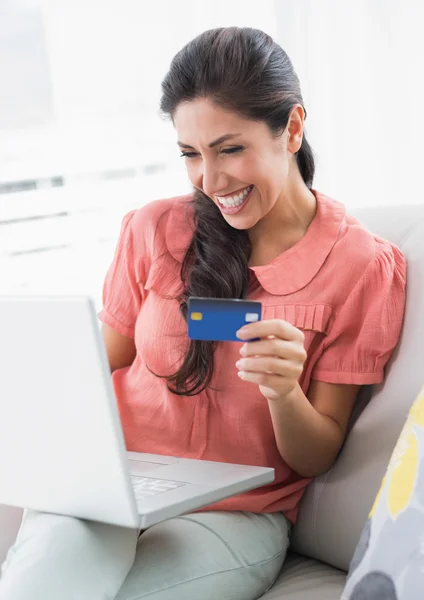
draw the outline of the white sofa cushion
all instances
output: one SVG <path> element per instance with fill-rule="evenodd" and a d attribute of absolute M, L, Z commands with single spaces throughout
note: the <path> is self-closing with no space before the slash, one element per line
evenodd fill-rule
<path fill-rule="evenodd" d="M 407 262 L 407 298 L 404 325 L 399 344 L 387 368 L 385 382 L 373 389 L 372 399 L 366 406 L 350 432 L 338 459 L 332 468 L 325 474 L 315 479 L 308 488 L 302 501 L 298 523 L 293 530 L 292 542 L 295 551 L 347 571 L 348 567 L 392 452 L 409 410 L 422 385 L 422 341 L 424 337 L 424 205 L 399 207 L 380 207 L 363 209 L 352 212 L 368 229 L 398 245 L 405 255 Z"/>
<path fill-rule="evenodd" d="M 346 573 L 312 559 L 307 559 L 294 554 L 289 554 L 286 560 L 280 575 L 277 581 L 270 591 L 263 596 L 260 600 L 340 600 L 346 577 Z"/>

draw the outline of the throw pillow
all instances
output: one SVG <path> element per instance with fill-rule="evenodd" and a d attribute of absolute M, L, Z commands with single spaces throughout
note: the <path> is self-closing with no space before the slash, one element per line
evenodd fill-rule
<path fill-rule="evenodd" d="M 351 562 L 342 600 L 423 600 L 424 596 L 424 386 L 412 407 L 391 457 L 387 470 Z"/>

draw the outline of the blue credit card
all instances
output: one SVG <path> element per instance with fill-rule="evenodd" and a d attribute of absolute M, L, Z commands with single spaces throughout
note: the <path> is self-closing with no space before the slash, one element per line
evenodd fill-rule
<path fill-rule="evenodd" d="M 242 341 L 236 336 L 236 332 L 243 326 L 250 323 L 256 322 L 261 320 L 262 306 L 260 302 L 247 300 L 203 298 L 190 297 L 188 304 L 188 338 L 194 340 L 223 341 Z"/>

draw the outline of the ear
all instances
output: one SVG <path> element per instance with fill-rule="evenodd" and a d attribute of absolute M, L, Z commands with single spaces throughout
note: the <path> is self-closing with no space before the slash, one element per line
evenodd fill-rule
<path fill-rule="evenodd" d="M 305 112 L 302 106 L 299 104 L 293 107 L 290 113 L 289 120 L 287 126 L 288 137 L 287 140 L 287 148 L 290 153 L 294 154 L 299 151 L 302 143 L 304 126 Z"/>

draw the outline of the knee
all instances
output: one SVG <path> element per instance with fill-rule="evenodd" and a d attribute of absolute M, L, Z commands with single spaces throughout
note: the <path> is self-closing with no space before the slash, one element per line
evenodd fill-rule
<path fill-rule="evenodd" d="M 30 510 L 25 513 L 17 538 L 15 545 L 15 550 L 19 551 L 24 548 L 37 547 L 39 556 L 45 553 L 54 554 L 61 553 L 65 551 L 76 552 L 80 550 L 87 550 L 90 544 L 97 544 L 96 534 L 101 536 L 102 532 L 100 528 L 96 528 L 92 522 L 86 521 L 73 517 L 35 511 Z"/>
<path fill-rule="evenodd" d="M 118 579 L 124 579 L 134 560 L 138 531 L 111 525 L 71 517 L 33 511 L 28 511 L 24 518 L 15 544 L 12 550 L 10 563 L 17 565 L 24 562 L 28 565 L 50 571 L 54 564 L 54 569 L 61 570 L 75 569 L 81 572 L 88 570 L 103 572 L 106 568 L 112 577 Z"/>
<path fill-rule="evenodd" d="M 41 518 L 42 526 L 37 528 L 40 538 L 48 542 L 51 547 L 58 549 L 62 547 L 70 548 L 75 555 L 80 551 L 86 556 L 91 553 L 100 555 L 117 557 L 133 561 L 137 542 L 138 531 L 136 530 L 93 521 L 85 520 L 74 517 L 40 513 L 35 518 Z"/>

